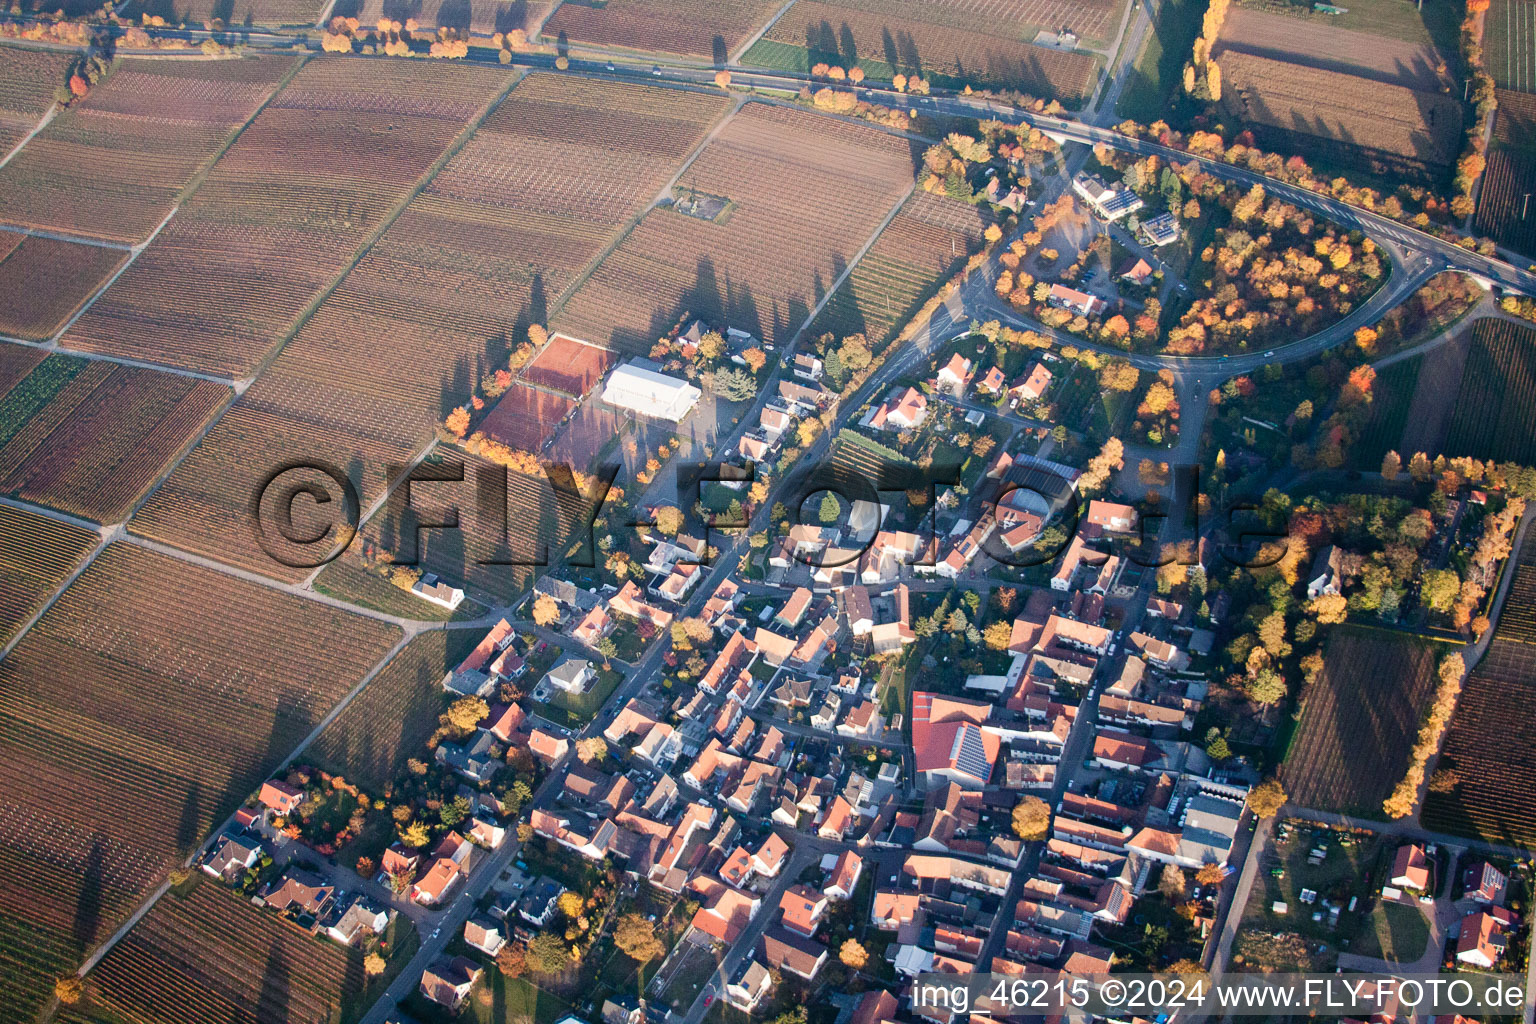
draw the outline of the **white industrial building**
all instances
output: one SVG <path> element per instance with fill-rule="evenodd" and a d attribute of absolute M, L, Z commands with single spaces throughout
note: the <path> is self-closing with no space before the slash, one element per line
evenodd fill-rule
<path fill-rule="evenodd" d="M 677 422 L 684 418 L 693 408 L 703 393 L 699 388 L 683 380 L 660 373 L 649 360 L 635 360 L 614 370 L 607 381 L 602 397 L 605 402 L 649 416 Z"/>

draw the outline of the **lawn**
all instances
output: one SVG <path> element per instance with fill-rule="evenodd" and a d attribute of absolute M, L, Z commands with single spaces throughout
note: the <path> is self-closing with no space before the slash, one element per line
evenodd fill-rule
<path fill-rule="evenodd" d="M 663 993 L 663 999 L 676 1010 L 685 1011 L 691 1006 L 704 986 L 718 973 L 719 965 L 716 957 L 712 951 L 706 948 L 693 947 L 678 955 L 683 959 L 671 969 L 672 973 Z"/>
<path fill-rule="evenodd" d="M 1357 955 L 1400 963 L 1411 964 L 1423 956 L 1428 946 L 1429 934 L 1428 922 L 1418 908 L 1397 903 L 1380 903 L 1365 922 L 1357 939 L 1351 946 L 1350 952 Z"/>
<path fill-rule="evenodd" d="M 1183 65 L 1188 60 L 1207 5 L 1201 0 L 1165 0 L 1159 9 L 1154 32 L 1148 37 L 1117 103 L 1116 115 L 1146 124 L 1169 117 L 1169 94 L 1180 83 Z"/>
<path fill-rule="evenodd" d="M 552 1024 L 572 1011 L 569 1004 L 524 978 L 509 979 L 494 967 L 488 967 L 455 1019 L 474 1024 Z M 414 995 L 407 1009 L 430 1005 Z M 435 1013 L 429 1019 L 444 1019 L 441 1014 Z"/>

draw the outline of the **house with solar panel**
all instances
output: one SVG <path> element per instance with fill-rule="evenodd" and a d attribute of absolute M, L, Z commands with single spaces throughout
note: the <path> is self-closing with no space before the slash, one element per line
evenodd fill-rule
<path fill-rule="evenodd" d="M 1097 175 L 1082 173 L 1073 179 L 1073 189 L 1101 219 L 1112 222 L 1141 209 L 1144 204 L 1141 198 L 1131 191 L 1112 187 Z"/>

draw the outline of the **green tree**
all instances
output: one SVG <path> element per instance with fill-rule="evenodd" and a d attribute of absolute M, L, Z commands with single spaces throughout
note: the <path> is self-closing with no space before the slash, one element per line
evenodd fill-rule
<path fill-rule="evenodd" d="M 1206 746 L 1206 753 L 1212 760 L 1223 761 L 1231 757 L 1232 753 L 1225 737 L 1219 735 Z"/>
<path fill-rule="evenodd" d="M 842 514 L 841 505 L 836 495 L 832 491 L 827 491 L 822 498 L 819 509 L 819 516 L 821 523 L 830 524 L 837 522 Z"/>
<path fill-rule="evenodd" d="M 471 808 L 469 800 L 461 795 L 450 801 L 444 802 L 439 809 L 439 817 L 443 825 L 452 828 L 461 822 L 469 815 Z"/>
<path fill-rule="evenodd" d="M 403 845 L 413 848 L 420 848 L 425 846 L 431 838 L 427 826 L 419 821 L 415 821 L 401 829 L 399 835 Z"/>
<path fill-rule="evenodd" d="M 716 372 L 713 376 L 712 388 L 719 397 L 727 401 L 743 401 L 753 398 L 757 392 L 757 384 L 753 376 L 747 371 L 728 366 Z"/>
<path fill-rule="evenodd" d="M 1275 670 L 1266 668 L 1259 671 L 1255 678 L 1249 684 L 1247 690 L 1248 696 L 1259 705 L 1270 705 L 1278 703 L 1285 696 L 1287 689 L 1284 679 Z"/>
<path fill-rule="evenodd" d="M 527 964 L 533 972 L 543 975 L 551 975 L 559 973 L 567 968 L 571 961 L 568 949 L 561 937 L 552 932 L 541 932 L 528 943 Z"/>

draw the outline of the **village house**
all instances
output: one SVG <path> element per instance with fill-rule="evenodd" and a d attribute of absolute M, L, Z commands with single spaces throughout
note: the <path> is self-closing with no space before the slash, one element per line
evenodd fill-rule
<path fill-rule="evenodd" d="M 1041 400 L 1052 382 L 1052 373 L 1042 362 L 1035 362 L 1028 375 L 1015 382 L 1009 389 L 1008 394 L 1016 406 Z"/>
<path fill-rule="evenodd" d="M 937 373 L 935 379 L 936 386 L 957 396 L 963 395 L 972 377 L 972 360 L 955 353 L 951 358 Z"/>
<path fill-rule="evenodd" d="M 328 910 L 334 897 L 334 886 L 318 874 L 300 868 L 290 867 L 264 889 L 260 897 L 267 907 L 277 911 L 318 918 Z"/>
<path fill-rule="evenodd" d="M 438 906 L 467 872 L 473 847 L 465 837 L 456 832 L 449 832 L 439 843 L 432 853 L 432 862 L 425 873 L 412 887 L 412 900 L 426 906 Z"/>
<path fill-rule="evenodd" d="M 1094 316 L 1102 312 L 1106 307 L 1105 301 L 1088 293 L 1059 284 L 1051 284 L 1047 300 L 1049 305 L 1074 312 L 1084 316 Z"/>
<path fill-rule="evenodd" d="M 772 981 L 769 969 L 756 959 L 748 958 L 740 963 L 727 984 L 724 996 L 727 1003 L 736 1009 L 749 1014 L 755 1010 L 772 987 Z"/>
<path fill-rule="evenodd" d="M 1460 923 L 1460 935 L 1456 943 L 1455 957 L 1457 961 L 1485 969 L 1493 969 L 1505 954 L 1507 943 L 1507 934 L 1518 925 L 1518 919 L 1509 911 L 1501 907 L 1491 907 L 1466 916 Z"/>
<path fill-rule="evenodd" d="M 1430 874 L 1429 863 L 1424 849 L 1420 844 L 1411 843 L 1400 846 L 1395 855 L 1390 880 L 1392 886 L 1418 893 L 1428 892 L 1430 888 Z"/>
<path fill-rule="evenodd" d="M 1002 369 L 998 366 L 994 365 L 976 379 L 974 387 L 978 394 L 990 397 L 1002 394 L 1004 390 L 1006 379 Z"/>
<path fill-rule="evenodd" d="M 1324 595 L 1337 596 L 1342 592 L 1342 550 L 1334 545 L 1328 545 L 1319 551 L 1313 561 L 1307 580 L 1307 594 L 1310 600 Z"/>
<path fill-rule="evenodd" d="M 237 882 L 258 863 L 262 852 L 262 845 L 257 841 L 226 833 L 218 840 L 208 858 L 202 863 L 202 870 L 228 884 Z"/>
<path fill-rule="evenodd" d="M 362 897 L 358 897 L 327 927 L 326 934 L 334 941 L 347 946 L 354 946 L 367 935 L 380 935 L 388 925 L 389 913 L 375 906 Z"/>
<path fill-rule="evenodd" d="M 563 654 L 545 675 L 545 680 L 555 688 L 569 694 L 580 694 L 586 691 L 596 679 L 596 673 L 591 663 L 587 659 Z"/>
<path fill-rule="evenodd" d="M 869 429 L 881 431 L 900 431 L 916 429 L 927 419 L 927 398 L 915 388 L 910 386 L 904 389 L 899 388 L 893 389 L 882 403 L 871 408 L 860 421 L 860 425 Z"/>
<path fill-rule="evenodd" d="M 303 791 L 281 780 L 270 780 L 263 783 L 258 796 L 259 802 L 269 808 L 275 815 L 289 815 L 302 801 L 304 796 Z"/>
<path fill-rule="evenodd" d="M 493 921 L 480 917 L 473 917 L 465 922 L 463 933 L 465 943 L 494 958 L 506 944 L 507 940 Z"/>
<path fill-rule="evenodd" d="M 1139 286 L 1145 286 L 1154 274 L 1154 269 L 1144 258 L 1137 258 L 1124 263 L 1116 274 L 1118 279 Z"/>
<path fill-rule="evenodd" d="M 421 598 L 450 610 L 456 610 L 465 598 L 465 592 L 460 588 L 451 586 L 432 573 L 428 573 L 421 576 L 411 587 L 411 592 Z"/>
<path fill-rule="evenodd" d="M 460 956 L 449 959 L 440 959 L 435 961 L 424 971 L 419 984 L 419 991 L 428 1000 L 455 1011 L 461 1006 L 475 983 L 479 980 L 482 970 L 475 962 L 465 957 Z"/>

